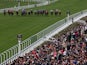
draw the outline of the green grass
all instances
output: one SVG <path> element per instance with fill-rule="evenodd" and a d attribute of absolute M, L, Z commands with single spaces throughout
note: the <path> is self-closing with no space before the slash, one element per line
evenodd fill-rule
<path fill-rule="evenodd" d="M 15 45 L 16 43 L 17 45 L 17 37 L 16 39 L 17 34 L 21 33 L 23 36 L 23 40 L 29 37 L 30 36 L 31 36 L 47 27 L 50 25 L 51 25 L 59 20 L 64 18 L 65 16 L 66 18 L 66 11 L 69 10 L 70 10 L 72 14 L 78 12 L 82 10 L 87 9 L 86 2 L 87 4 L 87 0 L 60 0 L 60 1 L 53 4 L 41 7 L 33 8 L 36 9 L 45 9 L 49 10 L 54 9 L 60 9 L 62 11 L 62 15 L 60 16 L 50 16 L 52 15 L 46 16 L 38 16 L 34 15 L 28 16 L 29 15 L 25 16 L 15 16 L 17 15 L 11 16 L 7 15 L 5 16 L 2 14 L 0 14 L 0 52 L 2 52 L 11 47 Z"/>
<path fill-rule="evenodd" d="M 18 6 L 18 2 L 17 1 L 5 0 L 0 0 L 0 9 L 3 8 L 7 8 L 11 7 Z M 22 2 L 21 0 L 20 4 L 21 6 L 26 5 L 28 5 L 28 2 Z M 29 4 L 36 4 L 38 2 L 29 2 Z"/>

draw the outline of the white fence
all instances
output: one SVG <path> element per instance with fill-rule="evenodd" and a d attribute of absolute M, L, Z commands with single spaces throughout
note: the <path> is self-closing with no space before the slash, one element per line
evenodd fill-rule
<path fill-rule="evenodd" d="M 84 10 L 82 11 L 72 15 L 68 18 L 67 17 L 62 20 L 59 21 L 45 29 L 34 35 L 23 41 L 22 42 L 20 46 L 21 51 L 20 52 L 19 54 L 18 51 L 18 47 L 19 45 L 18 44 L 11 48 L 7 50 L 0 54 L 0 65 L 6 65 L 6 63 L 10 63 L 11 62 L 15 59 L 19 57 L 17 56 L 22 56 L 26 54 L 24 53 L 27 53 L 34 49 L 36 47 L 43 43 L 43 42 L 47 40 L 52 36 L 56 34 L 62 30 L 67 27 L 71 24 L 73 23 L 71 22 L 74 22 L 78 20 L 83 17 L 87 16 L 87 10 Z"/>
<path fill-rule="evenodd" d="M 11 9 L 12 10 L 17 11 L 15 10 L 26 9 L 31 8 L 38 7 L 50 4 L 55 2 L 59 0 L 55 0 L 49 1 L 51 0 L 47 1 L 47 0 L 38 4 L 27 5 L 23 6 L 14 7 L 8 8 L 0 9 L 0 14 L 1 12 L 2 14 L 5 9 L 7 11 Z"/>

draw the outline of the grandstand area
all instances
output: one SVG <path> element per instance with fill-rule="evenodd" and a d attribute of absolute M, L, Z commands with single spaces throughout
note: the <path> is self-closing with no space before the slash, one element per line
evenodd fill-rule
<path fill-rule="evenodd" d="M 86 33 L 84 33 L 85 29 L 84 28 L 85 24 L 81 23 L 77 23 L 79 22 L 75 23 L 71 25 L 62 31 L 58 34 L 51 38 L 47 41 L 46 41 L 41 45 L 36 48 L 30 52 L 28 53 L 29 52 L 25 53 L 25 54 L 24 56 L 20 56 L 15 60 L 11 63 L 6 64 L 9 65 L 11 64 L 14 65 L 16 64 L 21 65 L 19 64 L 24 65 L 45 65 L 43 64 L 48 65 L 76 65 L 74 64 L 79 65 L 87 65 L 87 50 L 86 45 L 87 47 L 87 42 L 86 38 L 87 38 L 85 35 L 87 35 L 87 31 Z M 84 52 L 81 52 L 82 51 Z"/>
<path fill-rule="evenodd" d="M 80 1 L 80 0 L 67 0 L 68 1 L 61 0 L 51 4 L 49 4 L 50 5 L 42 6 L 42 7 L 36 7 L 31 9 L 22 9 L 27 12 L 27 14 L 25 13 L 23 15 L 22 10 L 18 11 L 18 16 L 17 13 L 15 11 L 13 11 L 13 14 L 10 15 L 9 14 L 7 11 L 6 14 L 3 13 L 0 13 L 0 53 L 1 53 L 6 50 L 15 45 L 18 44 L 18 41 L 17 41 L 17 34 L 22 34 L 23 36 L 22 40 L 25 40 L 27 38 L 31 36 L 46 28 L 49 26 L 64 18 L 67 17 L 67 11 L 69 11 L 70 12 L 70 15 L 74 14 L 75 13 L 79 12 L 80 11 L 87 9 L 87 7 L 86 7 L 86 2 L 87 2 L 86 0 L 83 1 Z M 27 60 L 28 61 L 28 63 L 30 63 L 31 65 L 37 65 L 35 64 L 36 62 L 34 61 L 36 59 L 38 60 L 38 63 L 37 64 L 40 63 L 40 61 L 41 61 L 41 63 L 43 63 L 44 64 L 48 62 L 47 58 L 45 58 L 45 56 L 44 55 L 45 54 L 48 53 L 48 55 L 51 53 L 50 50 L 43 51 L 42 53 L 44 53 L 44 54 L 42 54 L 43 56 L 41 60 L 37 59 L 37 57 L 40 58 L 40 55 L 38 56 L 38 55 L 36 55 L 36 54 L 39 54 L 39 52 L 38 51 L 40 51 L 41 49 L 37 48 L 38 51 L 36 52 L 36 49 L 30 52 L 30 53 L 24 54 L 27 55 L 25 57 L 20 57 L 16 59 L 15 61 L 13 61 L 13 63 L 10 63 L 14 65 L 15 63 L 19 65 L 22 65 L 23 64 L 24 65 L 25 64 L 25 65 L 29 65 L 29 64 L 27 64 L 27 62 L 24 63 L 21 62 L 24 61 L 25 59 L 27 59 L 27 58 L 24 58 L 27 57 L 28 55 L 29 54 L 29 56 L 32 54 L 34 55 L 35 54 L 36 56 L 32 56 L 28 58 L 31 58 L 31 59 L 29 59 L 29 61 Z M 87 59 L 86 59 L 86 53 L 85 53 L 86 49 L 83 49 L 83 48 L 86 48 L 86 46 L 84 46 L 83 48 L 78 46 L 78 44 L 75 44 L 71 46 L 72 47 L 72 50 L 77 47 L 75 45 L 77 45 L 78 46 L 78 48 L 82 48 L 83 49 L 84 55 L 83 57 L 80 57 L 81 59 L 83 59 L 83 57 L 84 57 L 84 60 L 78 60 L 79 57 L 76 56 L 78 61 L 82 64 L 85 64 L 85 62 L 87 61 Z M 66 57 L 63 57 L 63 60 L 60 59 L 57 59 L 57 57 L 55 58 L 51 56 L 50 58 L 52 58 L 49 61 L 51 61 L 52 64 L 54 58 L 54 63 L 55 65 L 58 65 L 58 63 L 60 64 L 63 65 L 63 64 L 60 63 L 63 62 L 63 60 L 65 60 L 66 59 Z M 55 52 L 58 51 L 58 53 L 60 53 L 60 54 L 63 52 L 61 50 L 66 50 L 64 48 L 60 48 L 60 50 L 57 49 L 56 48 L 53 48 L 53 49 L 50 48 L 52 51 L 55 51 L 54 53 L 56 56 L 58 56 L 56 55 L 57 53 Z M 36 11 L 39 11 L 39 10 L 42 11 L 42 10 L 45 10 L 45 13 L 44 14 L 42 14 L 41 13 L 38 16 L 37 13 L 29 14 L 29 12 L 32 10 L 34 12 L 35 11 L 36 12 Z M 46 41 L 46 44 L 45 45 L 43 45 L 40 48 L 42 48 L 42 50 L 44 50 L 44 47 L 46 49 L 46 47 L 45 46 L 49 46 L 49 43 L 55 43 L 53 46 L 55 47 L 56 43 L 52 41 L 52 38 L 50 42 Z M 77 26 L 77 23 L 76 26 L 77 26 L 77 29 L 75 28 L 78 31 L 77 29 L 79 29 L 79 26 L 83 26 L 83 24 L 78 24 L 78 26 Z M 56 10 L 61 11 L 61 14 L 58 13 L 57 15 L 55 13 Z M 58 38 L 55 39 L 58 40 L 57 42 L 60 42 L 61 43 L 61 41 Z M 78 53 L 76 52 L 75 52 L 77 55 L 80 55 L 78 53 L 80 53 L 79 50 Z M 3 58 L 5 59 L 4 56 L 2 56 L 2 61 L 4 61 Z M 68 40 L 67 42 L 73 43 L 72 42 L 70 42 L 71 40 Z M 75 42 L 78 42 L 79 43 L 77 40 L 77 39 L 75 39 Z M 51 11 L 53 10 L 53 14 L 51 14 Z M 33 43 L 34 39 L 37 39 L 35 38 L 31 41 Z M 73 51 L 70 52 L 74 54 Z M 84 61 L 84 63 L 81 63 L 82 61 Z M 72 59 L 72 57 L 70 57 L 71 59 L 69 59 L 70 60 Z M 46 59 L 47 61 L 44 60 L 42 59 Z M 34 64 L 31 62 L 34 61 Z M 56 59 L 59 61 L 57 62 Z M 64 33 L 62 35 L 67 33 Z M 81 39 L 77 37 L 78 39 Z M 52 47 L 52 45 L 51 44 L 50 45 Z M 7 64 L 7 65 L 10 65 L 10 64 Z M 46 12 L 48 12 L 48 14 Z M 83 42 L 85 42 L 84 40 Z M 18 61 L 16 61 L 17 59 Z M 83 13 L 83 12 L 80 12 Z M 72 32 L 75 33 L 75 32 Z M 68 58 L 67 58 L 68 61 Z M 67 3 L 69 3 L 67 4 Z M 1 6 L 3 8 L 3 7 Z M 60 25 L 60 24 L 58 26 Z M 46 44 L 48 44 L 46 45 Z M 57 50 L 55 51 L 55 50 Z M 48 58 L 48 59 L 50 59 Z M 76 59 L 76 58 L 74 60 Z M 32 59 L 32 61 L 31 60 Z M 51 64 L 49 63 L 49 64 Z M 74 63 L 74 64 L 76 64 Z M 35 4 L 35 3 L 34 3 Z M 85 19 L 86 19 L 86 18 Z M 62 24 L 62 23 L 61 23 Z M 75 25 L 75 24 L 74 25 Z M 72 28 L 71 28 L 72 29 Z M 70 30 L 69 31 L 70 31 Z M 83 34 L 84 34 L 84 33 Z M 85 33 L 86 34 L 86 33 Z M 62 36 L 63 37 L 63 36 Z M 82 41 L 82 40 L 81 40 Z M 52 41 L 52 42 L 51 41 Z M 66 42 L 65 42 L 66 43 Z M 14 53 L 13 53 L 14 54 Z M 83 54 L 83 53 L 82 53 Z M 67 54 L 66 54 L 67 55 Z M 70 54 L 69 54 L 70 55 Z M 72 55 L 73 56 L 73 55 Z M 1 57 L 0 57 L 1 58 Z M 73 57 L 74 58 L 74 57 Z M 65 59 L 64 59 L 65 58 Z M 1 59 L 0 60 L 1 60 Z M 74 61 L 73 61 L 74 62 Z M 17 63 L 16 62 L 17 62 Z M 20 63 L 19 63 L 20 62 Z M 72 63 L 71 63 L 72 64 Z M 78 64 L 79 64 L 79 63 Z"/>

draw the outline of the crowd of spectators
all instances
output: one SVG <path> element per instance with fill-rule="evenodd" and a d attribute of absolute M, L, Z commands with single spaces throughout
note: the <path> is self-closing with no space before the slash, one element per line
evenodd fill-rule
<path fill-rule="evenodd" d="M 87 26 L 83 24 L 78 24 L 80 25 L 76 26 L 70 30 L 68 32 L 64 33 L 63 34 L 56 38 L 53 38 L 55 37 L 49 39 L 48 41 L 44 42 L 45 43 L 40 46 L 36 48 L 30 52 L 25 54 L 25 56 L 21 57 L 20 57 L 15 60 L 10 64 L 6 64 L 9 65 L 87 65 L 87 28 L 86 30 Z"/>

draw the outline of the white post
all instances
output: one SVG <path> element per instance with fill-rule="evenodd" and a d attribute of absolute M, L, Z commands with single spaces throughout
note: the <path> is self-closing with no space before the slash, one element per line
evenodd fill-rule
<path fill-rule="evenodd" d="M 2 56 L 0 54 L 0 65 L 2 62 Z"/>
<path fill-rule="evenodd" d="M 23 49 L 23 44 L 21 44 L 21 49 Z"/>
<path fill-rule="evenodd" d="M 1 64 L 3 61 L 3 55 L 1 55 Z"/>
<path fill-rule="evenodd" d="M 8 50 L 6 53 L 6 59 L 4 60 L 8 60 Z M 9 61 L 6 61 L 6 65 L 8 62 Z"/>
<path fill-rule="evenodd" d="M 12 56 L 11 61 L 12 63 L 13 59 L 13 49 L 11 49 L 11 58 Z"/>
<path fill-rule="evenodd" d="M 28 46 L 28 42 L 30 41 L 27 41 L 27 48 Z"/>
<path fill-rule="evenodd" d="M 31 41 L 32 40 L 28 40 L 28 47 L 30 45 Z M 28 48 L 28 53 L 30 51 Z"/>
<path fill-rule="evenodd" d="M 21 47 L 20 45 L 22 41 L 22 35 L 20 34 L 17 35 L 18 41 L 18 55 L 20 55 Z"/>
<path fill-rule="evenodd" d="M 24 42 L 24 50 L 26 46 L 26 42 Z"/>
<path fill-rule="evenodd" d="M 18 0 L 18 8 L 20 5 L 20 0 Z"/>
<path fill-rule="evenodd" d="M 48 6 L 49 4 L 49 0 L 48 1 Z"/>
<path fill-rule="evenodd" d="M 67 15 L 68 19 L 70 15 L 69 16 L 69 12 Z"/>
<path fill-rule="evenodd" d="M 5 61 L 5 53 L 3 53 L 3 61 Z"/>
<path fill-rule="evenodd" d="M 14 56 L 15 54 L 15 47 L 13 50 L 14 55 L 13 53 Z"/>
<path fill-rule="evenodd" d="M 18 43 L 19 47 L 18 52 L 20 55 L 20 49 L 21 51 L 20 46 L 21 42 L 19 41 Z"/>
<path fill-rule="evenodd" d="M 69 13 L 67 13 L 67 21 L 69 21 Z"/>
<path fill-rule="evenodd" d="M 17 46 L 15 52 L 16 50 L 16 55 L 17 53 Z M 16 57 L 17 59 L 17 56 Z"/>
<path fill-rule="evenodd" d="M 30 44 L 30 40 L 28 40 L 28 47 Z"/>
<path fill-rule="evenodd" d="M 37 41 L 39 38 L 38 33 L 37 35 Z"/>
<path fill-rule="evenodd" d="M 6 52 L 6 61 L 8 58 L 8 52 Z"/>
<path fill-rule="evenodd" d="M 25 49 L 27 46 L 27 40 L 25 43 Z"/>
<path fill-rule="evenodd" d="M 31 44 L 31 38 L 30 40 L 30 46 Z"/>
<path fill-rule="evenodd" d="M 14 56 L 16 53 L 16 46 L 14 49 Z"/>
<path fill-rule="evenodd" d="M 15 46 L 14 51 L 14 56 L 15 54 L 16 55 L 16 48 Z M 16 56 L 15 56 L 15 58 L 16 60 Z"/>
<path fill-rule="evenodd" d="M 28 1 L 28 7 L 29 5 L 29 0 Z"/>
<path fill-rule="evenodd" d="M 74 18 L 72 16 L 72 24 L 74 22 Z"/>
<path fill-rule="evenodd" d="M 69 21 L 70 13 L 69 9 L 66 14 L 67 14 L 67 21 Z"/>
<path fill-rule="evenodd" d="M 27 45 L 28 41 L 26 41 L 26 47 L 29 46 Z"/>
<path fill-rule="evenodd" d="M 10 49 L 9 52 L 8 58 L 9 57 L 10 58 L 11 57 L 10 53 Z M 10 59 L 8 62 L 10 63 Z"/>

